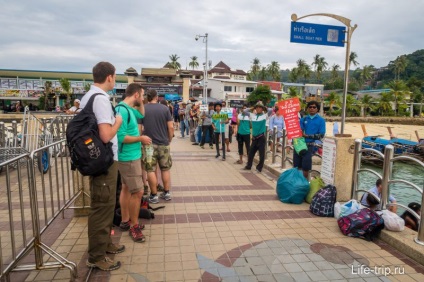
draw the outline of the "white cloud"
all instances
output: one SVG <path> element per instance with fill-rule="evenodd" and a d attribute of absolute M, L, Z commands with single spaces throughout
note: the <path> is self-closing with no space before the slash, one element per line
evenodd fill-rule
<path fill-rule="evenodd" d="M 352 51 L 357 52 L 360 65 L 384 66 L 399 55 L 409 53 L 422 48 L 424 0 L 410 0 L 406 2 L 392 0 L 380 1 L 359 0 L 355 1 L 311 0 L 269 1 L 237 0 L 228 1 L 216 0 L 192 1 L 186 0 L 174 1 L 170 0 L 154 1 L 141 0 L 65 1 L 44 0 L 34 1 L 12 1 L 0 0 L 0 39 L 0 68 L 81 71 L 89 71 L 98 60 L 112 61 L 120 74 L 131 66 L 139 70 L 143 67 L 162 67 L 168 60 L 170 54 L 177 54 L 184 68 L 192 56 L 197 56 L 200 63 L 204 61 L 205 44 L 194 40 L 194 35 L 208 33 L 209 37 L 208 46 L 209 59 L 215 64 L 222 60 L 233 68 L 248 70 L 254 57 L 258 57 L 264 66 L 273 61 L 278 61 L 283 69 L 293 67 L 297 59 L 302 58 L 311 63 L 313 55 L 318 54 L 325 57 L 330 66 L 335 63 L 344 66 L 345 48 L 289 43 L 291 14 L 295 13 L 299 16 L 320 12 L 339 14 L 351 19 L 358 27 L 352 38 Z M 301 21 L 326 24 L 341 25 L 335 20 L 323 17 L 310 17 Z"/>

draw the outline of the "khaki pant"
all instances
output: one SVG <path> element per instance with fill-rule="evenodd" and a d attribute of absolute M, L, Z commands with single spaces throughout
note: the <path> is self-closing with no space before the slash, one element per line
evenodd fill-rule
<path fill-rule="evenodd" d="M 88 246 L 89 262 L 94 263 L 103 259 L 106 255 L 106 251 L 108 244 L 112 242 L 110 235 L 113 222 L 114 210 L 116 202 L 116 190 L 118 170 L 118 163 L 115 161 L 108 171 L 107 175 L 92 177 L 90 190 L 91 200 L 91 207 L 88 219 L 88 237 L 89 241 Z"/>

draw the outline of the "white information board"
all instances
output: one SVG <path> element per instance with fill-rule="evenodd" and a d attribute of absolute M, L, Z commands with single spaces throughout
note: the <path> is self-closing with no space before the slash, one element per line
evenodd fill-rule
<path fill-rule="evenodd" d="M 330 184 L 334 185 L 335 166 L 336 162 L 336 141 L 335 139 L 325 138 L 323 144 L 322 164 L 321 167 L 321 177 L 326 185 Z"/>

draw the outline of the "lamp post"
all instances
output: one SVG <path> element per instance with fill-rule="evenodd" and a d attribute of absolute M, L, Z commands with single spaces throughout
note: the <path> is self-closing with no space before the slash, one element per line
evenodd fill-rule
<path fill-rule="evenodd" d="M 203 38 L 203 44 L 204 42 L 206 47 L 205 50 L 205 70 L 203 86 L 203 91 L 204 103 L 207 104 L 207 81 L 208 63 L 208 33 L 205 33 L 205 35 L 196 35 L 195 37 L 196 42 L 197 40 L 198 42 L 199 38 Z"/>

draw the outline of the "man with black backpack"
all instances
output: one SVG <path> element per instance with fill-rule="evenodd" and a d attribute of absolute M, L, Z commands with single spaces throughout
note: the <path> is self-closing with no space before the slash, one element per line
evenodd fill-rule
<path fill-rule="evenodd" d="M 121 231 L 128 231 L 134 242 L 144 242 L 145 238 L 142 232 L 144 225 L 139 223 L 138 217 L 142 198 L 144 190 L 143 189 L 141 159 L 141 143 L 144 145 L 150 145 L 152 141 L 150 137 L 140 134 L 137 119 L 144 119 L 144 90 L 139 83 L 132 83 L 126 88 L 125 97 L 116 107 L 116 112 L 122 116 L 123 122 L 118 132 L 118 147 L 119 151 L 118 156 L 118 167 L 121 177 L 122 189 L 120 195 L 120 203 L 122 220 L 119 226 Z M 138 111 L 133 107 L 138 107 Z"/>
<path fill-rule="evenodd" d="M 118 115 L 115 117 L 114 111 L 109 100 L 109 96 L 106 92 L 114 89 L 116 76 L 114 66 L 108 62 L 100 62 L 93 67 L 93 77 L 94 83 L 82 99 L 80 106 L 83 110 L 87 104 L 92 104 L 92 112 L 94 113 L 98 126 L 98 130 L 101 141 L 106 144 L 112 143 L 113 158 L 113 162 L 106 172 L 96 176 L 92 176 L 90 189 L 91 201 L 91 207 L 88 219 L 88 255 L 87 266 L 93 268 L 98 268 L 105 271 L 110 271 L 120 268 L 121 264 L 120 261 L 113 261 L 105 254 L 115 254 L 123 252 L 126 246 L 113 244 L 110 237 L 113 222 L 114 210 L 116 199 L 116 188 L 118 169 L 118 151 L 117 132 L 122 123 L 122 117 Z M 94 94 L 98 94 L 92 99 L 90 99 Z"/>

